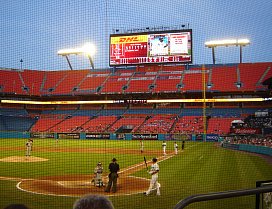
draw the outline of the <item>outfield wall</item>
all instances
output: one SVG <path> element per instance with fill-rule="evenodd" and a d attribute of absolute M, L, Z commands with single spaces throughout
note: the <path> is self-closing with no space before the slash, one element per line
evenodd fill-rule
<path fill-rule="evenodd" d="M 244 144 L 233 144 L 225 143 L 224 142 L 223 147 L 226 148 L 242 151 L 250 152 L 260 154 L 272 156 L 272 148 L 261 146 L 252 145 Z"/>
<path fill-rule="evenodd" d="M 181 135 L 159 134 L 130 134 L 132 133 L 127 134 L 107 133 L 40 133 L 18 132 L 0 132 L 0 138 L 41 138 L 64 139 L 73 139 L 92 140 L 97 139 L 120 140 L 175 140 L 177 136 L 183 136 Z M 223 143 L 223 147 L 232 149 L 237 150 L 250 152 L 267 155 L 272 156 L 272 148 L 261 146 L 250 145 L 244 144 L 233 144 Z M 187 140 L 196 141 L 203 141 L 203 134 L 196 135 L 186 135 Z M 212 135 L 206 135 L 207 142 L 215 142 L 220 141 L 219 136 L 210 134 Z M 181 139 L 185 139 L 183 138 L 181 137 Z"/>
<path fill-rule="evenodd" d="M 8 132 L 0 132 L 0 138 L 41 138 L 64 139 L 88 139 L 86 140 L 95 139 L 100 139 L 123 140 L 180 140 L 203 141 L 204 135 L 202 134 L 156 134 L 150 133 L 152 134 L 143 133 L 145 134 L 139 133 L 83 133 L 85 132 L 79 133 L 51 133 L 37 132 L 33 133 L 25 132 L 15 132 L 12 131 Z M 213 134 L 207 134 L 206 137 L 206 141 L 215 142 L 220 141 L 220 139 L 219 135 Z"/>

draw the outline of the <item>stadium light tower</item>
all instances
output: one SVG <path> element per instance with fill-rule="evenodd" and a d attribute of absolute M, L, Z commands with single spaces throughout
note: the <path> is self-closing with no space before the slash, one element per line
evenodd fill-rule
<path fill-rule="evenodd" d="M 58 55 L 64 56 L 66 59 L 68 63 L 71 70 L 73 70 L 73 69 L 68 56 L 71 55 L 83 55 L 87 56 L 90 62 L 90 64 L 93 71 L 94 69 L 94 64 L 92 58 L 95 52 L 95 48 L 93 44 L 89 43 L 86 43 L 83 47 L 79 48 L 71 49 L 63 49 L 58 51 Z"/>
<path fill-rule="evenodd" d="M 209 41 L 205 42 L 205 46 L 209 48 L 212 48 L 212 52 L 213 64 L 215 64 L 215 47 L 222 46 L 228 47 L 229 46 L 239 46 L 240 48 L 240 63 L 242 63 L 242 47 L 246 46 L 250 44 L 250 41 L 247 39 L 229 39 L 227 40 L 221 40 Z"/>

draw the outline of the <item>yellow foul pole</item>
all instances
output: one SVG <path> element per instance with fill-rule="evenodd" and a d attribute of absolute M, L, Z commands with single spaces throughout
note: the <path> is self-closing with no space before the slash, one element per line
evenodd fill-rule
<path fill-rule="evenodd" d="M 207 129 L 206 122 L 207 122 L 206 117 L 206 72 L 205 65 L 202 65 L 202 80 L 203 90 L 202 94 L 203 104 L 203 141 L 206 142 L 206 133 Z"/>

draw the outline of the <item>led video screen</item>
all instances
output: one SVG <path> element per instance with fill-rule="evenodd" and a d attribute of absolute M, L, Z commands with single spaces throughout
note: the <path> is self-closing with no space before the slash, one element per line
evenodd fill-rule
<path fill-rule="evenodd" d="M 192 30 L 180 30 L 176 31 L 161 31 L 141 33 L 127 34 L 114 34 L 110 35 L 110 66 L 129 65 L 151 64 L 166 63 L 166 64 L 173 63 L 192 63 Z"/>

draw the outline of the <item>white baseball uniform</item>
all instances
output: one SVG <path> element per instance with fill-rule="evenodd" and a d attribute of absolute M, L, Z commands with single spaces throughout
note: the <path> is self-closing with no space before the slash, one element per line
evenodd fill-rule
<path fill-rule="evenodd" d="M 103 169 L 102 165 L 97 165 L 94 170 L 95 178 L 94 177 L 95 182 L 95 186 L 101 186 L 103 185 L 102 178 Z"/>
<path fill-rule="evenodd" d="M 174 143 L 174 148 L 175 154 L 178 154 L 178 144 L 176 143 Z"/>
<path fill-rule="evenodd" d="M 166 155 L 166 142 L 163 142 L 162 145 L 163 150 L 163 154 Z"/>
<path fill-rule="evenodd" d="M 26 141 L 26 156 L 30 156 L 31 155 L 32 145 L 32 141 L 28 141 L 27 143 Z"/>
<path fill-rule="evenodd" d="M 156 189 L 157 191 L 157 195 L 160 195 L 160 184 L 158 183 L 158 179 L 159 165 L 156 163 L 155 163 L 151 165 L 151 170 L 150 168 L 149 174 L 153 175 L 152 176 L 150 181 L 150 185 L 148 190 L 146 191 L 146 195 L 149 195 L 150 194 L 152 190 Z"/>

